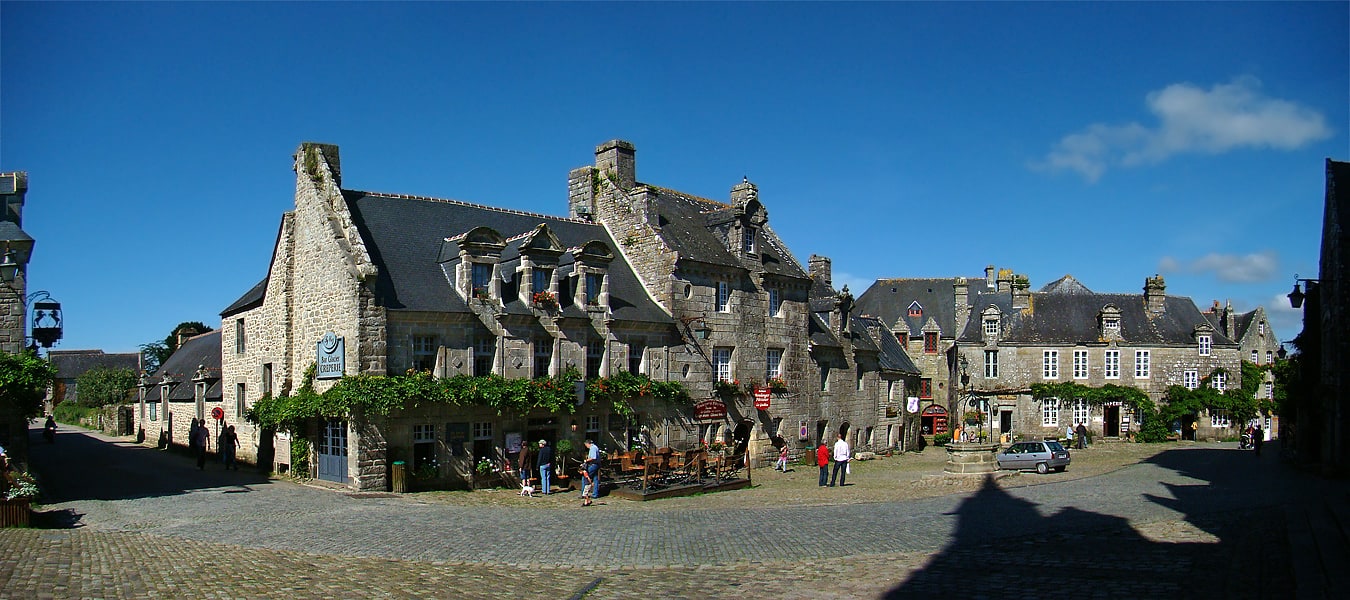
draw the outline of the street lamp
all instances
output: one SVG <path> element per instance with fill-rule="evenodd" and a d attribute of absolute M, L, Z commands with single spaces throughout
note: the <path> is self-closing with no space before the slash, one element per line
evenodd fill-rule
<path fill-rule="evenodd" d="M 1320 284 L 1320 280 L 1300 278 L 1296 273 L 1293 289 L 1287 296 L 1289 299 L 1291 307 L 1295 309 L 1301 308 L 1306 297 L 1317 292 L 1316 286 Z M 1300 287 L 1300 283 L 1307 284 L 1307 294 Z"/>

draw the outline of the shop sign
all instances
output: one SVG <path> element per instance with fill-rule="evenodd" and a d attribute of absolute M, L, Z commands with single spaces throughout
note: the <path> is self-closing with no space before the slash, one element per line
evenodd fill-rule
<path fill-rule="evenodd" d="M 702 420 L 710 420 L 725 419 L 727 415 L 727 409 L 725 403 L 719 400 L 710 399 L 697 403 L 694 408 L 694 413 L 695 419 Z"/>
<path fill-rule="evenodd" d="M 899 407 L 897 403 L 892 402 L 887 404 L 886 409 L 886 417 L 891 418 L 898 417 L 899 413 Z"/>
<path fill-rule="evenodd" d="M 316 379 L 333 379 L 340 378 L 344 375 L 345 365 L 345 352 L 344 339 L 329 331 L 316 345 Z"/>
<path fill-rule="evenodd" d="M 754 393 L 754 408 L 758 410 L 766 410 L 770 408 L 771 394 L 771 389 L 768 387 L 756 387 Z"/>
<path fill-rule="evenodd" d="M 919 412 L 920 400 L 918 396 L 911 396 L 907 398 L 907 413 L 911 414 Z"/>

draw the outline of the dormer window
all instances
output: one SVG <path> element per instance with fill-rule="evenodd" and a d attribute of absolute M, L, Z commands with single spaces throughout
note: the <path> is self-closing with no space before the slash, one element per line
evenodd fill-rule
<path fill-rule="evenodd" d="M 728 281 L 717 281 L 716 305 L 715 308 L 717 312 L 729 312 L 729 298 L 730 290 Z"/>
<path fill-rule="evenodd" d="M 1103 330 L 1112 333 L 1119 333 L 1120 327 L 1120 320 L 1116 317 L 1108 317 L 1103 319 Z"/>
<path fill-rule="evenodd" d="M 609 305 L 607 289 L 607 266 L 613 259 L 613 255 L 608 246 L 598 241 L 590 241 L 580 248 L 574 248 L 572 252 L 578 264 L 575 272 L 577 279 L 576 284 L 578 289 L 574 291 L 573 302 L 595 309 L 601 309 Z"/>
<path fill-rule="evenodd" d="M 743 227 L 742 244 L 743 253 L 752 254 L 755 252 L 756 243 L 755 245 L 756 228 L 749 226 Z"/>
<path fill-rule="evenodd" d="M 999 339 L 1001 332 L 1001 313 L 997 307 L 993 306 L 988 306 L 981 314 L 981 320 L 983 337 L 986 342 L 994 342 Z"/>
<path fill-rule="evenodd" d="M 1109 304 L 1102 308 L 1098 315 L 1099 324 L 1101 337 L 1111 339 L 1121 339 L 1121 312 L 1119 308 L 1113 305 Z"/>
<path fill-rule="evenodd" d="M 997 319 L 986 318 L 983 322 L 984 335 L 988 338 L 997 338 L 999 331 L 999 323 Z"/>
<path fill-rule="evenodd" d="M 1203 356 L 1206 357 L 1211 355 L 1212 339 L 1210 335 L 1198 335 L 1197 341 L 1199 356 Z"/>
<path fill-rule="evenodd" d="M 908 308 L 908 317 L 913 318 L 922 318 L 923 314 L 923 308 L 916 301 L 911 303 Z"/>
<path fill-rule="evenodd" d="M 600 295 L 603 285 L 603 274 L 589 272 L 585 274 L 585 296 L 587 305 L 598 305 Z"/>

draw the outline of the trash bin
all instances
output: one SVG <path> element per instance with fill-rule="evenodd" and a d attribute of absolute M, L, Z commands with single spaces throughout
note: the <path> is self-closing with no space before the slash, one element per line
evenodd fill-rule
<path fill-rule="evenodd" d="M 394 493 L 406 493 L 406 466 L 404 461 L 393 461 L 391 468 L 391 491 Z"/>

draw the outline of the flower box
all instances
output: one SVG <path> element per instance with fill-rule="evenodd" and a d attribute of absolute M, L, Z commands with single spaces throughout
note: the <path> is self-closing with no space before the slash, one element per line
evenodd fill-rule
<path fill-rule="evenodd" d="M 27 498 L 16 498 L 18 499 L 0 501 L 0 527 L 28 527 L 30 524 L 30 500 Z"/>

